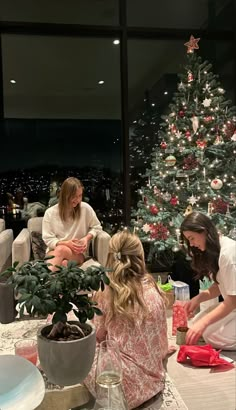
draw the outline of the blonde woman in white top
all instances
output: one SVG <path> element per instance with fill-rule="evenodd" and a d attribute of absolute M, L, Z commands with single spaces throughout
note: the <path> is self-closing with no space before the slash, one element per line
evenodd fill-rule
<path fill-rule="evenodd" d="M 55 265 L 66 265 L 69 260 L 74 260 L 81 264 L 84 262 L 85 256 L 88 250 L 90 240 L 95 237 L 102 229 L 101 225 L 92 207 L 88 204 L 82 201 L 83 190 L 84 188 L 81 182 L 76 178 L 70 177 L 65 180 L 62 185 L 59 198 L 59 203 L 47 209 L 44 216 L 43 221 L 42 233 L 43 239 L 47 246 L 47 256 L 53 254 L 54 258 L 50 260 L 53 271 Z"/>

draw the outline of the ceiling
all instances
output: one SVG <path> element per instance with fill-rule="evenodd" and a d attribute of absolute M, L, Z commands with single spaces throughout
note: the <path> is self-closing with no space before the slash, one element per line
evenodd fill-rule
<path fill-rule="evenodd" d="M 6 118 L 46 118 L 117 119 L 121 118 L 120 87 L 120 47 L 113 44 L 114 37 L 108 38 L 63 37 L 7 34 L 2 34 L 4 114 Z M 118 0 L 99 0 L 87 1 L 71 0 L 65 4 L 63 0 L 44 0 L 32 3 L 32 0 L 21 0 L 20 8 L 18 0 L 0 0 L 1 20 L 20 21 L 95 24 L 118 24 Z M 182 40 L 147 40 L 129 39 L 128 44 L 128 62 L 129 110 L 132 111 L 143 98 L 146 89 L 152 89 L 165 74 L 179 72 L 185 57 L 186 51 Z M 173 11 L 174 2 L 170 0 L 161 1 L 161 8 L 158 0 L 148 0 L 149 9 L 140 1 L 128 0 L 128 21 L 134 24 L 140 24 L 144 21 L 161 26 L 164 22 L 166 26 L 182 27 L 185 23 L 189 27 L 198 28 L 203 27 L 206 21 L 207 1 L 203 0 L 192 2 L 185 0 L 178 2 L 178 7 Z M 105 80 L 103 85 L 98 84 L 98 80 Z M 156 10 L 150 16 L 149 10 Z M 15 84 L 10 83 L 11 78 L 15 80 Z"/>

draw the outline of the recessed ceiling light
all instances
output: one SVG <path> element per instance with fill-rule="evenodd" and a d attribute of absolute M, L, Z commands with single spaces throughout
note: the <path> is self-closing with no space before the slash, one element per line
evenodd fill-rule
<path fill-rule="evenodd" d="M 114 45 L 116 45 L 120 44 L 120 40 L 119 39 L 115 39 L 113 42 Z"/>
<path fill-rule="evenodd" d="M 100 85 L 104 84 L 104 82 L 105 81 L 101 80 L 97 83 Z"/>
<path fill-rule="evenodd" d="M 168 91 L 165 91 L 164 94 L 167 95 L 168 93 Z"/>
<path fill-rule="evenodd" d="M 15 84 L 16 82 L 13 78 L 12 80 L 11 78 L 10 83 Z"/>
<path fill-rule="evenodd" d="M 155 103 L 152 103 L 153 108 L 155 105 Z"/>

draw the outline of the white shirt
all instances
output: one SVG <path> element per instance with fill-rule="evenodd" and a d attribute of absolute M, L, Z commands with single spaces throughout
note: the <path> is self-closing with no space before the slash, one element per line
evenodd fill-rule
<path fill-rule="evenodd" d="M 97 217 L 96 214 L 91 206 L 85 202 L 81 202 L 81 212 L 79 220 L 71 218 L 65 221 L 62 221 L 59 214 L 59 208 L 58 204 L 51 207 L 46 210 L 43 220 L 42 229 L 42 235 L 43 239 L 47 246 L 46 252 L 55 249 L 56 245 L 58 241 L 65 241 L 77 238 L 80 239 L 90 233 L 94 238 L 102 229 L 100 222 Z"/>
<path fill-rule="evenodd" d="M 219 270 L 217 274 L 216 278 L 219 284 L 218 285 L 222 295 L 225 300 L 227 295 L 236 295 L 236 241 L 233 240 L 227 237 L 222 236 L 220 239 L 220 247 L 221 245 L 219 260 Z"/>

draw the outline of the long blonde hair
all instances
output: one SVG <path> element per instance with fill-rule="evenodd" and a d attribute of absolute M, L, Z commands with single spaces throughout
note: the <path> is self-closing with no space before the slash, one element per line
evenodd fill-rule
<path fill-rule="evenodd" d="M 79 179 L 72 177 L 68 177 L 63 183 L 61 187 L 59 198 L 59 212 L 60 218 L 65 222 L 68 216 L 68 211 L 70 200 L 76 195 L 78 188 L 80 188 L 84 189 L 83 185 Z M 78 219 L 80 218 L 81 208 L 79 203 L 73 210 L 72 215 L 71 215 L 73 219 Z"/>
<path fill-rule="evenodd" d="M 112 270 L 109 274 L 110 284 L 107 288 L 105 293 L 109 300 L 109 307 L 106 319 L 109 323 L 115 315 L 125 316 L 133 325 L 135 320 L 135 315 L 140 314 L 144 319 L 147 313 L 147 310 L 143 295 L 142 281 L 145 279 L 149 284 L 157 289 L 157 292 L 161 293 L 158 288 L 152 276 L 147 273 L 145 264 L 143 247 L 140 240 L 137 235 L 131 233 L 127 230 L 125 230 L 116 234 L 111 238 L 109 246 L 109 252 L 107 262 L 107 267 Z M 99 297 L 104 297 L 100 291 L 97 299 L 99 302 Z"/>

